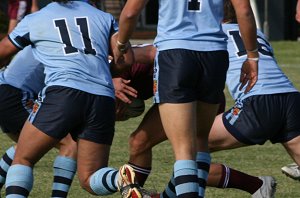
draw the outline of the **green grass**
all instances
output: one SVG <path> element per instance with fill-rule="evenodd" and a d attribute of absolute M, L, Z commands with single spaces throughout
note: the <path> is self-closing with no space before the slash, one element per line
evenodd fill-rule
<path fill-rule="evenodd" d="M 281 173 L 280 168 L 285 165 L 292 162 L 290 158 L 281 145 L 273 145 L 268 142 L 263 146 L 255 146 L 233 150 L 217 152 L 212 154 L 214 162 L 219 162 L 224 163 L 233 168 L 255 175 L 273 175 L 278 180 L 278 185 L 276 198 L 296 198 L 300 197 L 300 193 L 299 182 L 292 180 Z M 154 148 L 153 171 L 146 184 L 146 188 L 155 189 L 162 192 L 172 172 L 173 160 L 173 156 L 171 148 L 168 141 Z M 283 70 L 299 90 L 300 87 L 300 42 L 272 42 L 277 59 Z M 127 139 L 129 135 L 136 127 L 141 120 L 141 117 L 132 119 L 127 122 L 120 122 L 116 124 L 116 133 L 111 153 L 110 162 L 110 166 L 118 167 L 128 161 L 128 152 Z M 39 198 L 50 197 L 52 181 L 52 163 L 58 151 L 52 150 L 37 164 L 34 170 L 35 178 L 34 187 L 30 197 Z M 239 190 L 231 189 L 218 189 L 207 187 L 206 198 L 233 198 L 250 197 L 250 195 Z M 77 178 L 75 178 L 70 192 L 69 197 L 74 198 L 84 198 L 93 197 L 80 188 Z M 2 153 L 13 143 L 2 133 L 0 133 L 0 153 Z M 227 107 L 231 106 L 233 102 L 226 92 L 228 102 Z M 108 196 L 109 198 L 116 197 L 120 197 L 118 193 L 113 196 Z M 150 99 L 147 103 L 148 107 L 151 105 Z"/>

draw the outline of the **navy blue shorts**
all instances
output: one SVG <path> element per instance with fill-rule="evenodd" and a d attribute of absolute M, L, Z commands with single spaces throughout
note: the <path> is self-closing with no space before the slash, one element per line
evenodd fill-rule
<path fill-rule="evenodd" d="M 75 141 L 79 138 L 101 144 L 107 144 L 111 146 L 114 134 L 115 114 L 115 103 L 113 98 L 104 96 L 95 95 L 75 89 L 62 86 L 51 86 L 44 89 L 40 94 L 37 101 L 34 105 L 33 110 L 29 117 L 29 120 L 33 125 L 46 134 L 57 139 L 61 139 L 70 133 Z"/>
<path fill-rule="evenodd" d="M 20 133 L 21 130 L 32 109 L 33 103 L 35 99 L 33 95 L 27 92 L 26 92 L 14 87 L 7 84 L 2 84 L 0 87 L 0 124 L 1 128 L 4 133 Z"/>
<path fill-rule="evenodd" d="M 173 49 L 171 50 L 166 50 L 157 52 L 154 71 L 154 99 L 155 103 L 183 103 L 195 101 L 200 101 L 213 104 L 217 104 L 220 103 L 223 93 L 226 78 L 226 74 L 228 67 L 228 51 L 220 51 L 202 52 L 183 49 Z"/>
<path fill-rule="evenodd" d="M 250 145 L 258 144 L 263 145 L 268 139 L 273 143 L 284 143 L 300 135 L 300 93 L 296 92 L 291 93 L 263 95 L 251 96 L 243 100 L 242 103 L 236 105 L 228 111 L 223 114 L 223 122 L 227 130 L 239 141 L 245 144 Z"/>

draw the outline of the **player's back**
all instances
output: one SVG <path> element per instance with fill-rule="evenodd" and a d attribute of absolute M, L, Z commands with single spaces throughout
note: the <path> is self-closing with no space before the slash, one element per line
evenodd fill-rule
<path fill-rule="evenodd" d="M 158 33 L 154 44 L 161 50 L 179 48 L 201 51 L 205 51 L 222 50 L 226 49 L 226 41 L 225 43 L 226 36 L 221 28 L 221 24 L 223 17 L 223 0 L 204 0 L 200 1 L 196 0 L 159 0 L 159 12 Z"/>
<path fill-rule="evenodd" d="M 31 46 L 28 46 L 18 53 L 13 59 L 4 71 L 0 72 L 0 84 L 8 84 L 12 86 L 31 93 L 36 96 L 40 90 L 44 87 L 44 68 L 42 64 L 33 57 L 32 50 Z"/>
<path fill-rule="evenodd" d="M 293 92 L 297 91 L 287 77 L 282 71 L 278 65 L 274 56 L 273 52 L 273 48 L 267 40 L 264 34 L 259 30 L 257 32 L 257 37 L 259 54 L 260 56 L 258 64 L 258 80 L 253 88 L 246 95 L 243 93 L 245 88 L 239 92 L 239 87 L 240 85 L 239 80 L 241 69 L 243 62 L 247 59 L 246 52 L 244 47 L 243 42 L 240 36 L 238 24 L 223 24 L 223 28 L 224 32 L 228 35 L 228 46 L 229 58 L 230 62 L 227 74 L 227 78 L 226 83 L 228 87 L 230 92 L 234 99 L 243 99 L 252 95 L 272 94 L 277 93 L 282 93 Z"/>
<path fill-rule="evenodd" d="M 84 2 L 76 1 L 72 1 L 66 4 L 53 2 L 49 4 L 43 9 L 24 18 L 19 28 L 13 32 L 12 36 L 16 36 L 30 34 L 30 40 L 35 46 L 33 52 L 35 57 L 45 65 L 46 78 L 45 82 L 47 86 L 54 85 L 61 85 L 85 91 L 90 93 L 109 96 L 113 97 L 113 87 L 111 79 L 107 57 L 108 53 L 110 37 L 116 30 L 117 26 L 112 15 L 101 11 Z"/>

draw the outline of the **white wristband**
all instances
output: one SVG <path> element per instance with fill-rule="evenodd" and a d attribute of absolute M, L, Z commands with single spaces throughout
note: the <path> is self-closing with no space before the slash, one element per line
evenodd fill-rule
<path fill-rule="evenodd" d="M 253 61 L 258 62 L 259 60 L 258 56 L 257 58 L 247 58 L 248 61 Z"/>

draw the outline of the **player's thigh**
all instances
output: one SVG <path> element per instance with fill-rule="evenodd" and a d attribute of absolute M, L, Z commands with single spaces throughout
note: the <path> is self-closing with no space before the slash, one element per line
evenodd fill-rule
<path fill-rule="evenodd" d="M 209 145 L 209 149 L 211 152 L 221 150 L 231 149 L 241 147 L 246 145 L 240 142 L 233 136 L 229 132 L 225 127 L 223 123 L 223 117 L 222 119 L 223 114 L 217 115 L 212 126 L 211 130 L 209 134 L 209 141 L 208 139 Z"/>
<path fill-rule="evenodd" d="M 41 131 L 33 125 L 30 122 L 26 121 L 20 135 L 13 164 L 21 164 L 25 165 L 30 166 L 32 167 L 41 157 L 57 144 L 59 140 L 51 137 Z"/>
<path fill-rule="evenodd" d="M 196 144 L 197 128 L 196 117 L 197 101 L 193 102 L 172 104 L 174 103 L 167 103 L 159 104 L 159 110 L 163 126 L 165 130 L 166 134 L 172 145 L 176 160 L 185 160 L 190 159 L 194 160 L 196 149 Z"/>
<path fill-rule="evenodd" d="M 69 157 L 75 159 L 77 158 L 77 142 L 74 141 L 70 134 L 69 134 L 63 138 L 56 146 L 59 150 L 59 155 Z"/>

